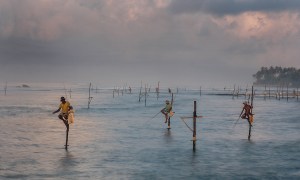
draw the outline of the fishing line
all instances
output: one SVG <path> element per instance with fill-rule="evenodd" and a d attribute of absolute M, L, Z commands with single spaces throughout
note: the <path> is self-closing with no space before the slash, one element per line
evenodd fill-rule
<path fill-rule="evenodd" d="M 186 123 L 184 119 L 187 119 L 183 117 L 180 117 L 180 118 L 188 128 L 190 130 L 193 132 L 193 129 L 189 127 L 187 123 Z"/>
<path fill-rule="evenodd" d="M 149 119 L 144 123 L 146 123 L 153 119 L 159 114 L 162 112 L 160 110 L 157 114 L 150 119 Z"/>

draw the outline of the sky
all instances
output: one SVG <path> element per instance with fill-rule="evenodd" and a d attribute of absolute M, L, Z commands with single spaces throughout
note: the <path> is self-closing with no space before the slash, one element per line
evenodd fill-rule
<path fill-rule="evenodd" d="M 300 35 L 300 0 L 294 0 L 128 0 L 0 0 L 0 82 L 43 82 L 60 83 L 77 82 L 121 86 L 125 84 L 138 85 L 142 82 L 154 85 L 159 81 L 164 86 L 228 86 L 250 84 L 254 81 L 252 76 L 263 66 L 268 67 L 272 66 L 293 67 L 300 68 Z"/>

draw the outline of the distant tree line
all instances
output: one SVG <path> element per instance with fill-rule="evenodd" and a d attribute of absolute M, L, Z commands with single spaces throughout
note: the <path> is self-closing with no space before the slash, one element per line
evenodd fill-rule
<path fill-rule="evenodd" d="M 261 67 L 261 69 L 255 74 L 252 76 L 256 79 L 255 84 L 260 85 L 266 84 L 271 85 L 288 85 L 294 87 L 300 87 L 300 69 L 297 69 L 293 67 L 284 68 L 280 67 L 274 67 L 272 66 L 268 68 L 266 67 Z"/>

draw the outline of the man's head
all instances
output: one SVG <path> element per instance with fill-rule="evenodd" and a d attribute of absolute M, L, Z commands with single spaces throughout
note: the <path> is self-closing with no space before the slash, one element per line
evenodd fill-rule
<path fill-rule="evenodd" d="M 168 104 L 169 104 L 169 100 L 166 100 L 165 103 Z"/>
<path fill-rule="evenodd" d="M 243 102 L 244 106 L 245 105 L 249 103 L 246 101 Z"/>
<path fill-rule="evenodd" d="M 60 101 L 63 102 L 65 102 L 65 98 L 63 97 L 61 97 Z"/>

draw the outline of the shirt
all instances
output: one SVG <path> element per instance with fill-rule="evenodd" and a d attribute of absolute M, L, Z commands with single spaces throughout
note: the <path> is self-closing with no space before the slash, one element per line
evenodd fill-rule
<path fill-rule="evenodd" d="M 168 113 L 171 111 L 172 107 L 172 105 L 171 104 L 166 104 L 165 109 L 164 108 L 165 112 L 169 112 Z"/>
<path fill-rule="evenodd" d="M 65 103 L 61 103 L 59 107 L 60 109 L 61 107 L 61 112 L 63 113 L 67 113 L 68 111 L 68 107 L 69 109 L 70 104 L 67 100 Z"/>

